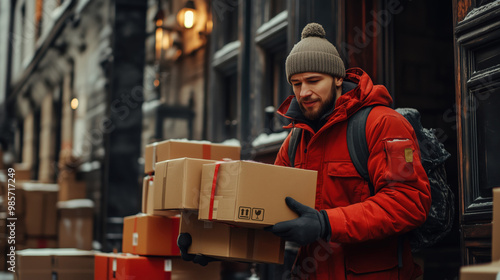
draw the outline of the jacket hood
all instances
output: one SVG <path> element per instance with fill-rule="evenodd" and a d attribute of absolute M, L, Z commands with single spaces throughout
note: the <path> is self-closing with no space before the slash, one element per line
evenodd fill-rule
<path fill-rule="evenodd" d="M 378 105 L 390 106 L 392 103 L 392 98 L 384 85 L 374 85 L 371 79 L 366 72 L 359 68 L 351 68 L 346 71 L 346 76 L 343 83 L 342 90 L 342 95 L 336 100 L 335 105 L 323 118 L 327 119 L 326 124 L 335 120 L 346 119 L 363 107 Z M 305 118 L 294 95 L 290 95 L 282 104 L 279 108 L 277 112 L 288 119 L 293 122 L 284 128 L 290 128 L 296 123 L 304 123 L 311 126 L 310 121 Z"/>

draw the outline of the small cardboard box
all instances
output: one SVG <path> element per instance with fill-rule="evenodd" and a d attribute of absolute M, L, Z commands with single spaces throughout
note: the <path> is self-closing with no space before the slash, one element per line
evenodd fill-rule
<path fill-rule="evenodd" d="M 154 176 L 145 176 L 143 180 L 142 198 L 141 211 L 146 214 L 150 215 L 165 216 L 173 216 L 178 215 L 178 211 L 160 210 L 155 210 L 154 207 L 155 194 L 154 191 Z"/>
<path fill-rule="evenodd" d="M 240 261 L 283 264 L 284 258 L 284 240 L 271 233 L 260 229 L 242 228 L 235 227 L 222 223 L 201 221 L 197 219 L 197 212 L 182 211 L 181 220 L 180 233 L 190 233 L 192 239 L 192 243 L 187 253 L 196 254 L 201 254 L 215 257 L 223 260 Z"/>
<path fill-rule="evenodd" d="M 63 280 L 83 280 L 92 279 L 94 270 L 94 252 L 72 249 L 25 249 L 17 252 L 16 280 L 30 280 L 34 279 L 41 280 L 50 280 L 54 279 Z"/>
<path fill-rule="evenodd" d="M 57 184 L 49 184 L 26 182 L 22 184 L 25 192 L 25 216 L 26 234 L 30 236 L 57 236 L 57 208 L 56 206 L 58 193 L 59 188 Z"/>
<path fill-rule="evenodd" d="M 479 279 L 484 280 L 496 280 L 500 279 L 500 261 L 495 261 L 495 262 L 484 264 L 466 266 L 460 267 L 460 280 L 475 280 Z"/>
<path fill-rule="evenodd" d="M 241 147 L 237 146 L 232 146 L 220 144 L 215 144 L 207 142 L 191 141 L 165 140 L 167 141 L 157 142 L 147 145 L 145 149 L 145 173 L 148 174 L 155 172 L 155 163 L 162 161 L 184 157 L 193 158 L 213 160 L 221 160 L 225 158 L 236 160 L 240 159 Z"/>
<path fill-rule="evenodd" d="M 86 199 L 74 199 L 76 200 L 61 201 L 57 203 L 59 221 L 58 224 L 58 248 L 75 248 L 85 250 L 92 250 L 93 234 L 93 216 L 94 204 L 92 200 Z"/>
<path fill-rule="evenodd" d="M 202 170 L 203 164 L 216 163 L 212 160 L 207 160 L 187 158 L 181 158 L 156 163 L 156 172 L 154 178 L 154 210 L 197 210 L 199 205 L 199 196 Z"/>
<path fill-rule="evenodd" d="M 122 250 L 124 253 L 128 253 L 140 255 L 163 256 L 179 256 L 180 252 L 177 243 L 177 239 L 179 232 L 179 217 L 173 217 L 153 216 L 142 214 L 125 217 L 124 222 L 123 233 Z"/>
<path fill-rule="evenodd" d="M 494 188 L 493 191 L 493 216 L 492 243 L 492 260 L 495 261 L 500 261 L 500 188 Z"/>
<path fill-rule="evenodd" d="M 200 194 L 199 219 L 206 220 L 222 221 L 245 227 L 255 227 L 262 228 L 279 222 L 298 218 L 297 214 L 287 207 L 284 199 L 288 196 L 307 206 L 314 208 L 316 191 L 317 171 L 306 170 L 247 161 L 233 161 L 214 164 L 207 164 L 203 166 L 201 189 Z"/>
<path fill-rule="evenodd" d="M 97 253 L 95 257 L 95 267 L 94 280 L 128 280 L 132 279 L 137 280 L 166 279 L 204 279 L 211 280 L 220 279 L 220 262 L 212 262 L 206 266 L 202 266 L 190 262 L 184 261 L 179 257 L 170 257 L 166 258 L 160 257 L 148 257 L 124 254 L 111 254 Z"/>

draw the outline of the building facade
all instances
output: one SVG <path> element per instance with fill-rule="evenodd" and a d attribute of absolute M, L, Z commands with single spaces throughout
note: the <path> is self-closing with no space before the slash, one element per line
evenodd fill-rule
<path fill-rule="evenodd" d="M 292 91 L 286 80 L 284 64 L 287 54 L 299 39 L 302 28 L 309 22 L 318 22 L 325 27 L 327 39 L 336 45 L 346 66 L 363 68 L 377 84 L 386 85 L 394 100 L 394 107 L 413 107 L 420 111 L 424 127 L 433 128 L 452 156 L 446 163 L 449 184 L 455 195 L 455 224 L 448 238 L 416 255 L 427 278 L 452 279 L 457 276 L 460 265 L 484 262 L 491 260 L 491 188 L 500 185 L 496 170 L 498 166 L 495 145 L 500 139 L 495 109 L 498 100 L 498 9 L 498 1 L 478 0 L 467 1 L 355 0 L 308 1 L 296 0 L 199 0 L 191 1 L 169 0 L 11 0 L 0 3 L 0 43 L 0 63 L 0 102 L 2 106 L 2 148 L 17 168 L 30 170 L 32 179 L 47 182 L 58 182 L 65 167 L 74 170 L 78 179 L 87 182 L 87 196 L 97 202 L 95 239 L 104 251 L 120 247 L 122 217 L 139 212 L 144 149 L 146 144 L 165 139 L 207 140 L 218 143 L 235 143 L 242 146 L 242 158 L 271 163 L 288 132 L 281 127 L 288 122 L 274 112 Z M 194 9 L 193 26 L 184 26 L 177 18 L 187 6 Z"/>

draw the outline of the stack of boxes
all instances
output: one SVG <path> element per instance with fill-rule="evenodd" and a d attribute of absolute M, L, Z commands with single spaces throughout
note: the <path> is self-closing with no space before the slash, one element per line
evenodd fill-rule
<path fill-rule="evenodd" d="M 16 271 L 16 279 L 32 279 L 33 275 L 37 275 L 41 279 L 52 279 L 53 275 L 59 275 L 57 279 L 88 279 L 93 276 L 93 252 L 87 250 L 92 250 L 93 231 L 93 203 L 85 198 L 85 190 L 80 186 L 77 193 L 74 183 L 67 180 L 62 192 L 59 183 L 51 183 L 47 178 L 36 181 L 31 180 L 31 167 L 21 164 L 16 164 L 10 169 L 0 170 L 1 209 L 0 214 L 0 270 Z M 38 266 L 33 264 L 51 263 L 53 266 Z M 85 250 L 67 249 L 53 249 L 56 248 L 76 248 Z M 78 256 L 84 256 L 81 260 Z"/>
<path fill-rule="evenodd" d="M 487 264 L 483 264 L 467 266 L 461 268 L 460 273 L 460 280 L 474 280 L 478 279 L 489 280 L 496 280 L 500 279 L 500 188 L 493 188 L 493 218 L 492 225 L 493 223 L 492 236 L 492 262 Z"/>
<path fill-rule="evenodd" d="M 104 278 L 108 275 L 114 275 L 118 279 L 156 279 L 168 277 L 172 279 L 220 279 L 220 263 L 214 263 L 204 267 L 188 262 L 182 261 L 177 243 L 180 223 L 180 210 L 186 207 L 197 210 L 198 204 L 196 196 L 199 192 L 200 174 L 196 174 L 196 170 L 200 173 L 202 164 L 216 161 L 212 159 L 232 158 L 239 159 L 240 147 L 235 147 L 215 144 L 181 141 L 164 141 L 146 146 L 145 153 L 145 175 L 143 182 L 142 213 L 133 216 L 125 217 L 124 221 L 122 250 L 124 254 L 97 254 L 95 261 L 96 270 L 95 279 L 115 279 L 115 278 Z M 171 194 L 164 187 L 156 188 L 155 179 L 159 175 L 163 181 L 166 164 L 173 168 L 168 180 L 174 180 L 177 187 Z M 185 184 L 199 188 L 196 193 L 183 193 Z M 175 203 L 175 207 L 163 207 L 170 203 Z"/>
<path fill-rule="evenodd" d="M 17 184 L 24 190 L 24 217 L 21 219 L 17 219 L 21 222 L 24 222 L 26 230 L 26 248 L 57 248 L 57 197 L 59 188 L 57 184 L 49 184 L 30 182 L 25 182 L 21 184 Z M 19 206 L 15 208 L 18 212 L 23 209 Z M 16 212 L 17 216 L 22 214 Z"/>
<path fill-rule="evenodd" d="M 143 183 L 142 214 L 125 218 L 123 236 L 123 252 L 143 256 L 165 256 L 180 255 L 176 242 L 179 233 L 189 233 L 193 239 L 188 254 L 202 254 L 222 260 L 270 263 L 283 263 L 284 251 L 284 241 L 262 228 L 283 221 L 293 219 L 298 216 L 286 206 L 285 197 L 290 196 L 304 204 L 314 208 L 317 172 L 246 161 L 240 161 L 240 147 L 184 141 L 173 141 L 169 140 L 148 145 L 145 151 L 145 177 Z M 198 271 L 219 264 L 215 262 L 205 267 L 197 266 L 192 269 Z M 219 279 L 218 273 L 212 278 L 205 274 L 204 279 Z"/>

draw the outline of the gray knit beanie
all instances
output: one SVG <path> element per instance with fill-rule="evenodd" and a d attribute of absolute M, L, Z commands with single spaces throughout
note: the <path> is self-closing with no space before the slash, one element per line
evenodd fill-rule
<path fill-rule="evenodd" d="M 327 40 L 325 31 L 321 25 L 317 23 L 309 23 L 304 28 L 301 35 L 301 39 L 292 49 L 286 60 L 286 73 L 289 84 L 292 75 L 305 72 L 316 72 L 329 74 L 335 77 L 345 77 L 345 67 L 336 48 Z"/>

